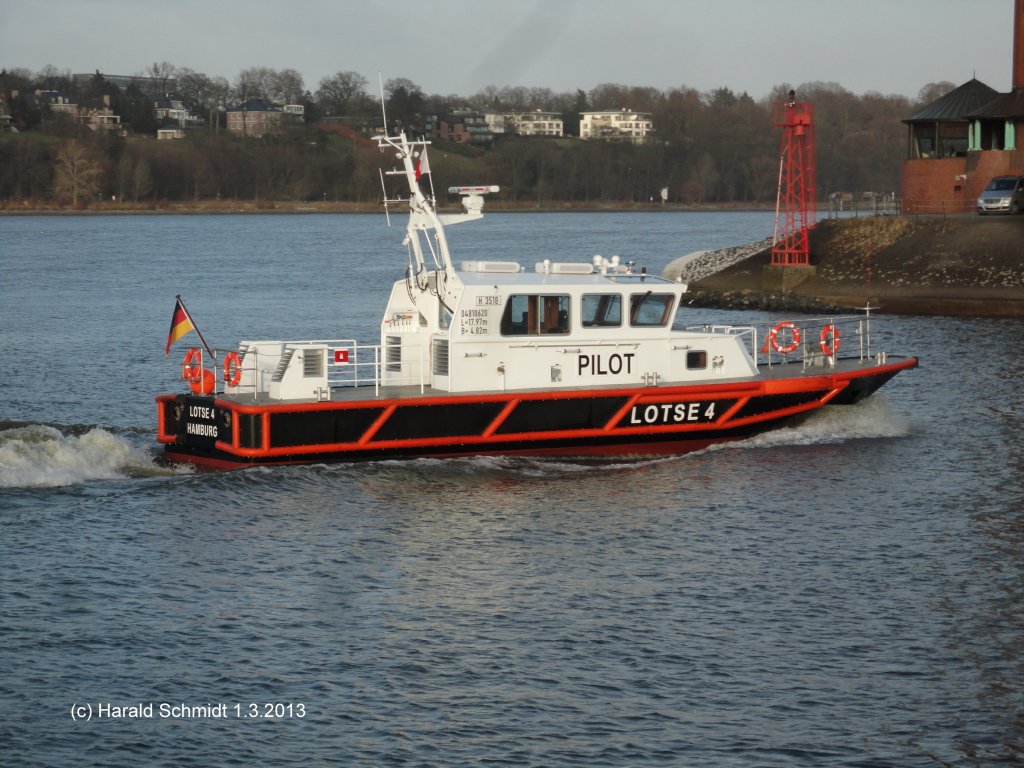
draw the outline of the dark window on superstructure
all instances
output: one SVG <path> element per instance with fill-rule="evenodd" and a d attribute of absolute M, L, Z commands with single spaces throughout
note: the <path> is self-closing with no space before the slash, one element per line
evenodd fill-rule
<path fill-rule="evenodd" d="M 506 335 L 525 335 L 564 334 L 569 332 L 569 315 L 570 297 L 566 295 L 514 294 L 508 297 L 501 323 L 501 334 Z"/>
<path fill-rule="evenodd" d="M 583 327 L 619 327 L 622 323 L 622 300 L 620 294 L 583 294 L 581 308 L 581 322 Z"/>
<path fill-rule="evenodd" d="M 662 327 L 668 324 L 671 318 L 671 312 L 674 301 L 674 295 L 669 293 L 660 293 L 656 294 L 649 291 L 642 294 L 632 294 L 630 298 L 630 325 L 638 327 Z"/>
<path fill-rule="evenodd" d="M 687 369 L 707 369 L 707 351 L 688 351 L 686 355 L 686 365 Z"/>

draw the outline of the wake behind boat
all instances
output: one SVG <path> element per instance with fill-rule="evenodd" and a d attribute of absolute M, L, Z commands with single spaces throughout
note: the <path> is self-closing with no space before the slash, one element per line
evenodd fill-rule
<path fill-rule="evenodd" d="M 257 464 L 341 461 L 407 456 L 664 454 L 690 451 L 774 428 L 829 404 L 851 404 L 866 398 L 901 370 L 915 367 L 918 359 L 871 348 L 871 315 L 778 323 L 770 327 L 710 325 L 673 326 L 687 286 L 654 276 L 613 256 L 581 263 L 493 261 L 480 254 L 455 266 L 445 235 L 445 226 L 483 219 L 484 195 L 498 191 L 497 186 L 451 187 L 462 198 L 463 213 L 442 215 L 422 188 L 428 141 L 410 141 L 403 135 L 376 137 L 381 150 L 393 153 L 400 167 L 387 173 L 404 178 L 409 197 L 384 201 L 409 208 L 405 240 L 409 263 L 405 278 L 394 283 L 376 344 L 362 344 L 353 339 L 241 341 L 236 350 L 188 350 L 181 373 L 191 392 L 158 395 L 158 438 L 168 458 L 221 469 Z M 168 346 L 193 325 L 179 302 L 182 324 L 175 317 Z"/>

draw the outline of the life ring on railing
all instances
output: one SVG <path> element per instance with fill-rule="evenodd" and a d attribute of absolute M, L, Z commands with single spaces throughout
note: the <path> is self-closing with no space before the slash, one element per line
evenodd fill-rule
<path fill-rule="evenodd" d="M 183 361 L 182 380 L 186 381 L 194 394 L 209 394 L 215 391 L 215 377 L 213 373 L 205 369 L 202 364 L 202 352 L 197 348 L 190 348 Z"/>
<path fill-rule="evenodd" d="M 830 323 L 823 326 L 820 336 L 820 346 L 824 355 L 828 357 L 834 357 L 840 348 L 840 334 L 838 329 L 835 325 Z M 827 341 L 831 335 L 831 344 Z"/>
<path fill-rule="evenodd" d="M 183 360 L 182 367 L 182 380 L 189 382 L 200 382 L 202 371 L 202 354 L 199 349 L 193 347 L 188 350 Z"/>
<path fill-rule="evenodd" d="M 225 357 L 223 368 L 223 373 L 224 381 L 226 386 L 234 387 L 238 385 L 241 379 L 241 359 L 238 353 L 234 351 L 230 351 Z"/>
<path fill-rule="evenodd" d="M 788 354 L 794 351 L 798 348 L 801 338 L 799 329 L 792 322 L 786 321 L 782 321 L 775 325 L 769 333 L 769 340 L 772 347 L 781 354 Z M 781 331 L 787 329 L 791 332 L 791 342 L 787 344 L 781 344 L 778 340 L 778 335 Z"/>

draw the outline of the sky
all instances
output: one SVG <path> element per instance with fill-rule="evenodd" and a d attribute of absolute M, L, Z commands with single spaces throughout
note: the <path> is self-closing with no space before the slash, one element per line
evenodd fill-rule
<path fill-rule="evenodd" d="M 369 80 L 374 94 L 379 79 L 408 78 L 427 94 L 471 96 L 487 86 L 547 87 L 556 92 L 588 91 L 602 83 L 709 91 L 723 86 L 760 100 L 777 85 L 832 81 L 857 94 L 875 92 L 915 97 L 926 84 L 948 80 L 958 85 L 974 77 L 1003 93 L 1011 88 L 1013 0 L 711 0 L 422 0 L 418 2 L 327 0 L 0 0 L 0 67 L 39 70 L 48 65 L 73 73 L 142 74 L 157 61 L 234 81 L 241 70 L 256 66 L 297 70 L 312 93 L 321 79 L 340 71 L 357 71 Z"/>

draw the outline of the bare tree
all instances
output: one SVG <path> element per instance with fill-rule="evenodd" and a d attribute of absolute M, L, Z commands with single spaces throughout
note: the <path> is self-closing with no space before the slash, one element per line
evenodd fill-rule
<path fill-rule="evenodd" d="M 166 94 L 168 91 L 168 82 L 174 77 L 175 67 L 170 63 L 165 61 L 163 62 L 155 62 L 149 66 L 147 70 L 148 76 L 157 81 L 157 86 L 159 94 Z"/>
<path fill-rule="evenodd" d="M 144 157 L 139 157 L 135 163 L 131 178 L 133 196 L 135 202 L 149 194 L 152 188 L 153 181 L 149 163 Z"/>
<path fill-rule="evenodd" d="M 57 197 L 67 196 L 71 197 L 73 207 L 77 207 L 80 198 L 89 199 L 95 198 L 100 190 L 102 167 L 94 151 L 78 140 L 70 140 L 61 147 L 56 158 L 54 192 Z"/>
<path fill-rule="evenodd" d="M 70 93 L 72 89 L 73 81 L 70 70 L 58 70 L 55 66 L 47 64 L 36 74 L 36 80 L 39 86 L 45 89 L 66 91 Z"/>
<path fill-rule="evenodd" d="M 359 73 L 348 71 L 340 71 L 331 76 L 321 79 L 316 94 L 316 101 L 325 114 L 344 115 L 351 113 L 353 109 L 367 98 L 366 89 L 368 85 L 367 79 Z"/>
<path fill-rule="evenodd" d="M 240 101 L 259 99 L 276 104 L 296 103 L 302 98 L 305 88 L 302 76 L 294 69 L 275 70 L 267 67 L 251 67 L 240 72 L 235 82 L 235 92 Z"/>
<path fill-rule="evenodd" d="M 499 89 L 493 85 L 488 85 L 468 100 L 476 107 L 482 109 L 502 110 L 505 106 L 501 100 Z"/>
<path fill-rule="evenodd" d="M 210 118 L 215 130 L 215 134 L 219 134 L 221 122 L 221 113 L 226 110 L 231 93 L 231 87 L 228 81 L 224 77 L 218 76 L 211 79 L 211 94 L 212 106 Z"/>
<path fill-rule="evenodd" d="M 298 103 L 302 98 L 305 91 L 304 81 L 300 73 L 293 69 L 271 70 L 268 80 L 268 90 L 267 95 L 272 103 L 283 104 L 291 104 Z"/>
<path fill-rule="evenodd" d="M 947 81 L 929 83 L 919 91 L 916 100 L 916 104 L 921 106 L 926 105 L 944 96 L 956 88 L 954 83 Z"/>
<path fill-rule="evenodd" d="M 236 101 L 242 112 L 242 135 L 245 136 L 247 132 L 247 106 L 250 101 L 257 99 L 267 99 L 265 78 L 266 68 L 249 68 L 240 72 L 231 89 L 231 95 Z"/>
<path fill-rule="evenodd" d="M 395 123 L 405 129 L 415 130 L 423 110 L 425 102 L 425 97 L 420 87 L 407 78 L 396 78 L 385 81 L 384 88 L 387 98 L 387 115 Z"/>
<path fill-rule="evenodd" d="M 187 68 L 176 70 L 177 92 L 189 106 L 206 111 L 210 110 L 213 106 L 213 81 L 206 75 Z"/>
<path fill-rule="evenodd" d="M 115 171 L 115 177 L 117 192 L 117 199 L 123 202 L 126 196 L 126 191 L 134 169 L 134 162 L 128 151 L 123 151 L 120 156 Z"/>
<path fill-rule="evenodd" d="M 520 86 L 502 88 L 499 92 L 502 103 L 511 111 L 525 111 L 529 109 L 531 104 L 531 96 L 528 88 Z"/>
<path fill-rule="evenodd" d="M 624 85 L 609 83 L 603 83 L 598 85 L 590 91 L 589 96 L 590 103 L 593 110 L 614 110 L 629 107 L 629 87 Z"/>
<path fill-rule="evenodd" d="M 265 67 L 250 67 L 239 72 L 233 85 L 233 95 L 241 103 L 254 99 L 269 100 L 272 88 L 271 81 L 273 71 Z"/>
<path fill-rule="evenodd" d="M 697 195 L 696 202 L 703 203 L 714 194 L 714 190 L 720 179 L 720 174 L 710 153 L 705 152 L 701 154 L 693 167 L 690 180 Z"/>

